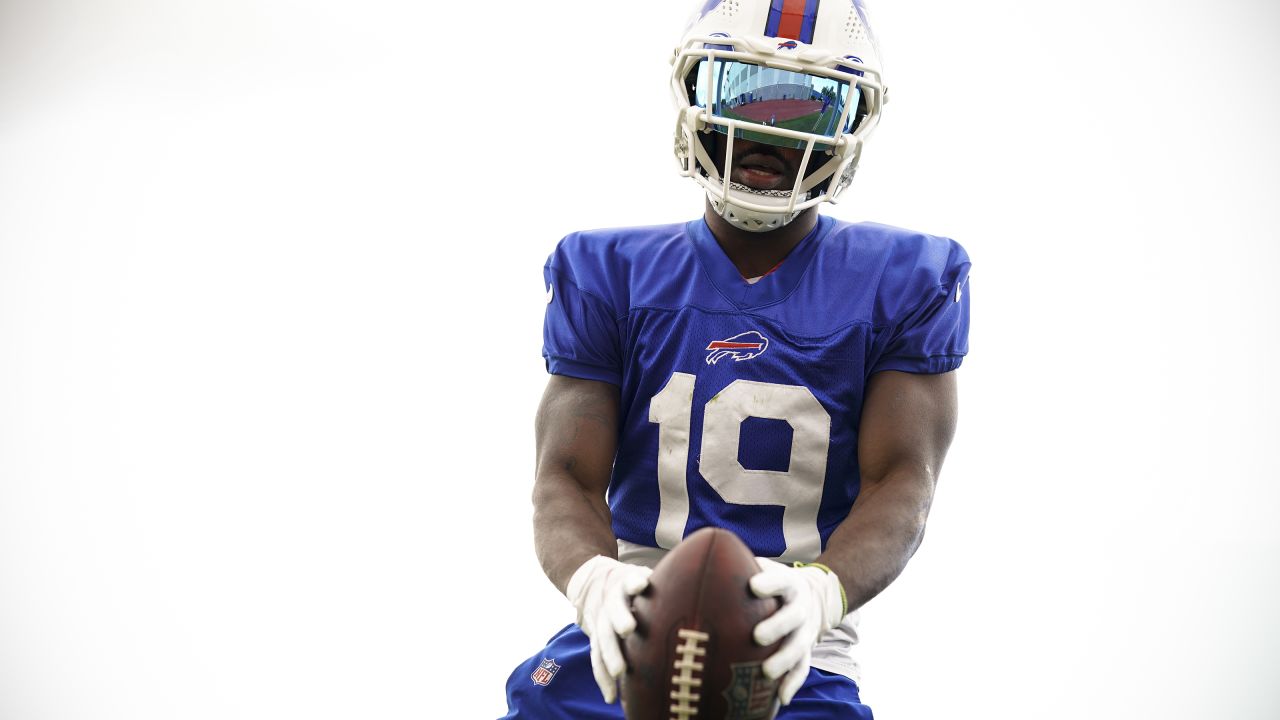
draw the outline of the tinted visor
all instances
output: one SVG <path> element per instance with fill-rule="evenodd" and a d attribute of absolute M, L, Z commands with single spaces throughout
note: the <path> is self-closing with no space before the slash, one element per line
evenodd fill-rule
<path fill-rule="evenodd" d="M 846 103 L 852 106 L 841 132 L 850 133 L 855 120 L 860 91 L 857 86 L 837 79 L 729 60 L 702 60 L 690 79 L 692 99 L 698 107 L 709 108 L 711 116 L 734 120 L 738 123 L 780 128 L 834 138 Z M 807 142 L 766 132 L 754 132 L 744 126 L 735 133 L 736 137 L 783 147 L 804 148 Z M 716 131 L 725 132 L 725 126 L 715 125 Z M 818 143 L 816 149 L 828 149 L 828 145 Z"/>

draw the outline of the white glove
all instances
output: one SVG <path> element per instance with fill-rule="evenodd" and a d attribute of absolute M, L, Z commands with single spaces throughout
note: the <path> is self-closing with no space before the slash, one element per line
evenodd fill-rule
<path fill-rule="evenodd" d="M 625 564 L 601 554 L 587 561 L 573 574 L 566 588 L 566 595 L 578 611 L 577 623 L 591 640 L 591 661 L 593 674 L 606 703 L 613 703 L 617 695 L 617 683 L 626 668 L 619 640 L 629 635 L 637 625 L 630 608 L 630 598 L 648 587 L 651 568 Z"/>
<path fill-rule="evenodd" d="M 839 625 L 846 614 L 847 604 L 842 586 L 836 575 L 824 566 L 814 564 L 797 567 L 788 566 L 768 558 L 756 558 L 762 570 L 750 579 L 750 588 L 759 597 L 780 596 L 783 604 L 775 613 L 757 624 L 753 634 L 755 641 L 764 646 L 785 638 L 779 650 L 765 660 L 762 671 L 770 679 L 783 676 L 779 689 L 780 702 L 784 705 L 789 703 L 808 675 L 813 648 L 822 633 Z"/>

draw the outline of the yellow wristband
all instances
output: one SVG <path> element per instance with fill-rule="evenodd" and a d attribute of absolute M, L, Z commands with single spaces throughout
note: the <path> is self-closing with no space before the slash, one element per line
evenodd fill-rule
<path fill-rule="evenodd" d="M 842 605 L 842 611 L 841 618 L 848 614 L 848 603 L 846 593 L 838 577 L 828 566 L 818 562 L 806 563 L 796 561 L 792 565 L 797 568 L 806 567 L 815 567 L 831 575 L 836 576 L 837 585 L 839 589 Z"/>

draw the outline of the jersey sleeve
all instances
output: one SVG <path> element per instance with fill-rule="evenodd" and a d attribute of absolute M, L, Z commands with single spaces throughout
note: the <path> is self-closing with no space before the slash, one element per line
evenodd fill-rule
<path fill-rule="evenodd" d="M 543 332 L 543 353 L 549 373 L 621 385 L 621 354 L 617 314 L 602 294 L 591 289 L 593 263 L 575 259 L 574 247 L 565 239 L 551 256 L 544 268 L 544 279 L 547 286 L 548 299 Z"/>
<path fill-rule="evenodd" d="M 878 353 L 868 374 L 888 370 L 927 374 L 945 373 L 958 368 L 967 352 L 970 311 L 969 275 L 970 261 L 964 249 L 954 241 L 930 238 L 936 242 L 926 245 L 906 276 L 910 279 L 902 284 L 900 307 L 905 309 L 882 331 Z"/>

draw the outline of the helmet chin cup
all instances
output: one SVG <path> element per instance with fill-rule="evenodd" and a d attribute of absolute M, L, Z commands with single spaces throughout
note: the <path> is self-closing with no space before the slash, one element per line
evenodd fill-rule
<path fill-rule="evenodd" d="M 800 213 L 791 203 L 791 193 L 779 193 L 775 196 L 754 191 L 737 183 L 730 183 L 730 189 L 726 194 L 723 184 L 707 188 L 707 198 L 716 214 L 734 227 L 750 232 L 764 232 L 775 231 L 798 217 Z M 775 205 L 778 207 L 770 210 L 768 205 Z"/>
<path fill-rule="evenodd" d="M 732 197 L 733 193 L 741 191 L 730 191 L 730 200 L 721 200 L 719 193 L 708 190 L 707 197 L 716 213 L 734 227 L 743 229 L 749 232 L 766 232 L 773 231 L 794 220 L 799 213 L 760 213 L 754 210 L 749 210 L 733 203 Z"/>

